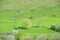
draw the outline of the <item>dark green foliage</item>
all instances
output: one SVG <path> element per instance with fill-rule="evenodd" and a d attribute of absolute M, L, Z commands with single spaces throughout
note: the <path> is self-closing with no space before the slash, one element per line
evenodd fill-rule
<path fill-rule="evenodd" d="M 59 22 L 56 26 L 56 32 L 60 32 L 60 24 Z"/>
<path fill-rule="evenodd" d="M 18 29 L 26 29 L 26 27 L 18 27 Z"/>
<path fill-rule="evenodd" d="M 55 26 L 51 26 L 51 29 L 54 30 L 57 28 Z"/>
<path fill-rule="evenodd" d="M 19 40 L 19 38 L 16 39 Z"/>
<path fill-rule="evenodd" d="M 60 28 L 58 28 L 57 27 L 56 32 L 60 32 Z"/>
<path fill-rule="evenodd" d="M 57 32 L 60 32 L 60 28 L 56 26 L 51 26 L 51 28 L 49 28 Z"/>

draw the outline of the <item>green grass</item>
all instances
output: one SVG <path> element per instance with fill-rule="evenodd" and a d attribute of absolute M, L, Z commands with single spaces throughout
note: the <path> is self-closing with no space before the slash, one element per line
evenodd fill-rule
<path fill-rule="evenodd" d="M 33 27 L 29 29 L 24 30 L 20 29 L 19 30 L 22 34 L 24 36 L 29 35 L 36 36 L 42 34 L 49 34 L 47 35 L 58 33 L 54 31 L 47 29 L 51 27 L 51 25 L 57 25 L 55 24 L 60 23 L 60 5 L 53 6 L 53 7 L 42 6 L 40 6 L 44 4 L 43 2 L 43 4 L 39 2 L 41 1 L 35 1 L 37 0 L 32 1 L 28 0 L 30 1 L 26 0 L 25 2 L 27 3 L 21 3 L 21 1 L 24 2 L 21 0 L 19 1 L 13 0 L 14 1 L 10 0 L 6 1 L 8 0 L 3 0 L 1 1 L 0 2 L 1 2 L 0 11 L 0 32 L 8 32 L 13 30 L 14 29 L 13 26 L 14 22 L 13 24 L 12 19 L 14 16 L 16 19 L 16 26 L 19 27 L 23 26 L 23 22 L 25 18 L 28 18 L 32 16 L 33 18 L 32 20 L 31 18 L 32 26 L 36 26 L 37 21 L 40 20 L 40 26 L 43 28 L 35 28 Z M 29 2 L 33 2 L 31 3 L 29 5 Z M 55 16 L 51 16 L 54 14 L 55 14 Z M 40 18 L 39 20 L 39 17 L 42 17 L 42 19 Z M 15 14 L 18 13 L 18 15 Z M 18 11 L 20 12 L 15 12 Z M 12 2 L 11 3 L 11 1 L 12 1 Z M 32 10 L 34 11 L 31 11 Z"/>
<path fill-rule="evenodd" d="M 35 18 L 30 21 L 32 22 L 32 26 L 36 26 L 36 23 L 38 20 L 40 20 L 40 25 L 41 27 L 44 27 L 44 28 L 42 28 L 42 30 L 44 30 L 45 27 L 47 32 L 48 30 L 47 28 L 50 28 L 51 27 L 51 25 L 54 25 L 60 22 L 60 19 L 59 18 L 53 18 L 53 17 L 44 17 L 40 20 L 39 18 Z M 0 32 L 7 32 L 13 30 L 13 23 L 12 20 L 6 20 L 6 19 L 2 19 L 2 20 L 0 20 L 1 22 L 0 22 Z M 17 27 L 20 27 L 23 26 L 23 21 L 24 21 L 24 19 L 17 19 L 16 24 Z M 31 31 L 32 31 L 36 29 L 37 32 L 36 33 L 40 33 L 40 32 L 38 32 L 36 28 L 35 29 L 33 27 Z M 29 31 L 27 34 L 30 32 L 30 29 L 28 29 Z M 22 32 L 26 32 L 27 30 Z M 38 28 L 38 29 L 41 29 L 41 28 Z M 43 31 L 41 33 L 43 33 Z M 32 33 L 32 32 L 31 33 Z"/>
<path fill-rule="evenodd" d="M 46 28 L 29 28 L 31 29 L 21 30 L 20 31 L 22 34 L 22 36 L 31 35 L 32 36 L 36 36 L 41 34 L 45 34 L 49 35 L 57 33 L 57 32 L 51 30 Z"/>

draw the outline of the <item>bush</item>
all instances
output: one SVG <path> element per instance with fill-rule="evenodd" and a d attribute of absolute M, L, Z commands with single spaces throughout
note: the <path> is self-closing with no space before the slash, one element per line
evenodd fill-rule
<path fill-rule="evenodd" d="M 60 28 L 59 28 L 55 30 L 58 32 L 60 32 Z"/>
<path fill-rule="evenodd" d="M 51 29 L 54 30 L 57 28 L 55 26 L 51 26 Z"/>
<path fill-rule="evenodd" d="M 51 29 L 57 32 L 60 32 L 60 25 L 56 24 L 58 25 L 52 26 L 51 26 L 50 30 Z"/>
<path fill-rule="evenodd" d="M 23 25 L 24 28 L 28 28 L 32 27 L 31 21 L 29 19 L 25 19 Z"/>

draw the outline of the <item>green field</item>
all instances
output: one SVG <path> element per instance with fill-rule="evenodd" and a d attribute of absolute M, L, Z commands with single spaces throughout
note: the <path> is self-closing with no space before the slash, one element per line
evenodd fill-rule
<path fill-rule="evenodd" d="M 14 29 L 13 26 L 14 24 L 12 18 L 16 18 L 16 27 L 20 27 L 23 26 L 23 22 L 25 18 L 30 18 L 32 15 L 33 19 L 30 19 L 32 23 L 32 27 L 29 29 L 23 30 L 25 29 L 19 29 L 19 33 L 20 31 L 23 36 L 29 35 L 36 36 L 42 34 L 48 34 L 48 35 L 57 33 L 59 33 L 49 29 L 52 25 L 56 25 L 56 24 L 60 23 L 60 5 L 59 0 L 57 0 L 58 3 L 55 2 L 55 1 L 52 3 L 49 1 L 46 2 L 46 5 L 44 1 L 37 0 L 39 1 L 34 0 L 30 1 L 32 0 L 25 0 L 27 1 L 21 0 L 1 0 L 0 3 L 1 3 L 0 6 L 1 4 L 0 9 L 0 32 L 8 32 L 13 30 Z M 40 27 L 42 28 L 35 28 L 34 25 L 35 27 L 38 20 L 40 23 Z M 42 2 L 43 2 L 43 3 L 42 4 Z M 51 4 L 50 5 L 50 3 L 51 3 Z M 55 5 L 56 4 L 58 5 Z M 55 6 L 52 6 L 53 5 Z M 41 18 L 40 19 L 40 17 L 41 17 Z"/>

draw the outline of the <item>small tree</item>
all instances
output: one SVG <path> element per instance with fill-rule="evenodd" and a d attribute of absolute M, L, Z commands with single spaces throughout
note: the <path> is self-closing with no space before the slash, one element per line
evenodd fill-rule
<path fill-rule="evenodd" d="M 23 25 L 24 28 L 29 28 L 33 25 L 31 25 L 31 21 L 29 19 L 25 19 Z"/>

